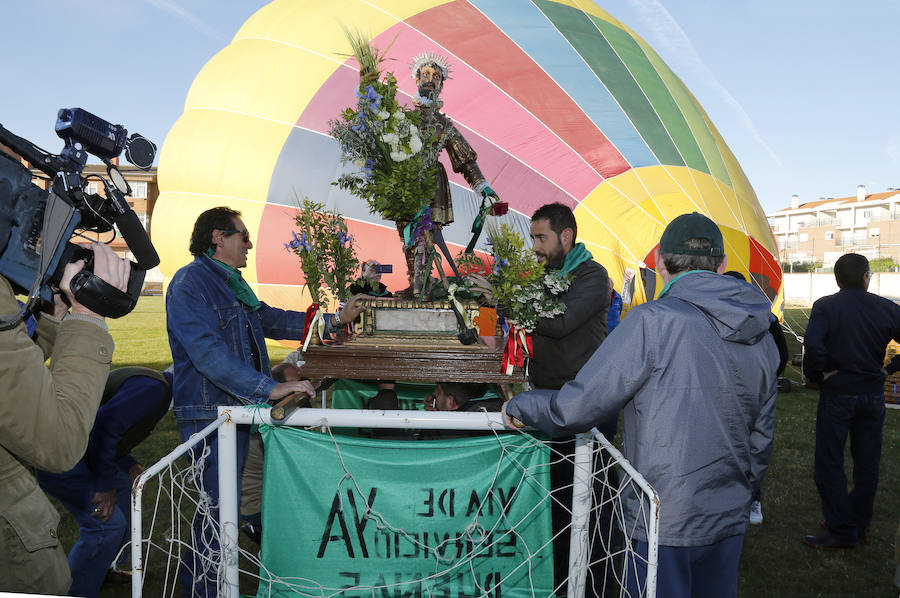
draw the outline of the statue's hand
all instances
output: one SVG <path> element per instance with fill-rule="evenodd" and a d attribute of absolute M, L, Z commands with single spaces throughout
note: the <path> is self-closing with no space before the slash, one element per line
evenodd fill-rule
<path fill-rule="evenodd" d="M 495 202 L 499 200 L 499 195 L 489 186 L 485 185 L 481 192 L 484 199 L 490 196 L 494 198 Z"/>

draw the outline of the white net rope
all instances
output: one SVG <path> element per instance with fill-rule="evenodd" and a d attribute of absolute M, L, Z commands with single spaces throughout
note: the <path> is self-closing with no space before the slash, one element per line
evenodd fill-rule
<path fill-rule="evenodd" d="M 376 583 L 328 587 L 310 578 L 279 576 L 266 567 L 255 544 L 242 537 L 238 551 L 241 593 L 256 592 L 261 596 L 290 594 L 304 597 L 363 596 L 501 596 L 501 589 L 517 573 L 517 590 L 522 591 L 524 578 L 528 596 L 546 596 L 535 587 L 533 575 L 538 555 L 550 555 L 568 542 L 572 527 L 572 480 L 553 489 L 546 484 L 548 467 L 572 466 L 571 446 L 541 440 L 521 431 L 528 444 L 548 446 L 551 460 L 531 467 L 520 462 L 515 452 L 507 450 L 496 431 L 494 435 L 503 449 L 487 486 L 478 495 L 481 501 L 458 534 L 431 541 L 371 506 L 371 500 L 357 479 L 358 473 L 346 463 L 341 453 L 343 437 L 326 431 L 340 458 L 342 471 L 336 494 L 350 513 L 361 512 L 366 522 L 374 525 L 389 548 L 418 554 L 429 563 L 430 573 L 418 579 L 406 579 L 385 570 Z M 577 590 L 583 580 L 586 585 L 583 596 L 611 596 L 635 598 L 656 595 L 643 580 L 637 592 L 629 592 L 622 583 L 625 565 L 647 571 L 649 563 L 634 550 L 632 538 L 646 540 L 656 535 L 655 495 L 628 473 L 632 468 L 612 445 L 600 437 L 592 445 L 589 459 L 595 469 L 588 485 L 591 498 L 582 529 L 575 529 L 576 542 L 567 576 L 555 579 L 555 595 Z M 162 467 L 141 502 L 146 523 L 141 538 L 144 578 L 143 595 L 175 596 L 181 555 L 194 553 L 192 576 L 217 580 L 218 587 L 223 589 L 225 561 L 216 510 L 203 486 L 202 461 L 208 454 L 209 437 L 192 439 L 198 443 L 190 453 Z M 496 483 L 501 467 L 514 467 L 519 480 L 516 490 L 526 483 L 542 492 L 542 499 L 527 512 L 511 518 L 504 505 L 515 498 Z M 552 537 L 539 545 L 529 545 L 520 528 L 528 524 L 539 509 L 550 509 L 553 502 L 566 516 L 562 525 L 554 523 Z M 508 549 L 512 543 L 522 548 L 524 556 L 513 569 L 486 574 L 475 566 L 488 555 Z M 459 593 L 463 586 L 476 590 Z M 626 513 L 626 501 L 633 506 Z M 322 430 L 318 425 L 307 429 Z"/>

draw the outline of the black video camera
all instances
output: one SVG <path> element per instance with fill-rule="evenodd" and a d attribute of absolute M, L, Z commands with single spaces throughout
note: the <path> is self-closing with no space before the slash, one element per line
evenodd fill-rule
<path fill-rule="evenodd" d="M 114 125 L 80 108 L 59 110 L 55 130 L 66 145 L 60 154 L 51 154 L 0 126 L 0 142 L 50 178 L 49 191 L 32 184 L 32 173 L 16 159 L 0 149 L 0 274 L 8 279 L 16 292 L 29 295 L 24 312 L 12 318 L 2 317 L 0 329 L 12 328 L 26 313 L 33 313 L 40 302 L 49 302 L 52 298 L 52 286 L 58 285 L 67 264 L 82 259 L 86 259 L 86 267 L 73 278 L 70 286 L 77 301 L 100 315 L 114 318 L 123 316 L 134 308 L 140 293 L 146 271 L 159 264 L 159 257 L 139 219 L 124 198 L 132 192 L 120 169 L 110 161 L 125 151 L 126 160 L 146 171 L 152 164 L 156 149 L 154 144 L 136 133 L 126 138 L 127 130 L 120 125 Z M 114 227 L 118 229 L 137 262 L 133 262 L 126 292 L 118 290 L 93 274 L 93 252 L 68 241 L 76 230 L 103 233 L 111 231 Z M 95 155 L 107 165 L 108 180 L 98 175 L 104 187 L 105 197 L 87 192 L 87 181 L 81 174 L 89 154 Z"/>

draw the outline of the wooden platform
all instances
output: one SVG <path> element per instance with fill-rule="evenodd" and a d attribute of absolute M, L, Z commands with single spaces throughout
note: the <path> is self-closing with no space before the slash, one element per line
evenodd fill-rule
<path fill-rule="evenodd" d="M 456 340 L 437 342 L 432 339 L 369 337 L 362 335 L 342 345 L 326 345 L 310 346 L 304 354 L 305 364 L 303 368 L 304 375 L 313 378 L 340 378 L 432 382 L 505 383 L 515 384 L 525 382 L 522 368 L 516 368 L 510 377 L 500 372 L 503 350 L 502 339 L 494 336 L 480 338 L 482 343 L 466 346 Z"/>

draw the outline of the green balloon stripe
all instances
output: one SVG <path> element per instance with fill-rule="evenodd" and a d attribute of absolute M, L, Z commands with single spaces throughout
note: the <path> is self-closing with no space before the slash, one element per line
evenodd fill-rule
<path fill-rule="evenodd" d="M 633 75 L 617 55 L 607 40 L 597 37 L 597 26 L 585 13 L 574 8 L 543 0 L 536 0 L 536 5 L 565 36 L 575 50 L 603 83 L 616 100 L 660 163 L 680 166 L 685 164 L 675 144 L 663 125 L 657 113 L 635 80 Z"/>
<path fill-rule="evenodd" d="M 630 34 L 606 21 L 592 16 L 593 22 L 602 32 L 650 102 L 677 148 L 685 164 L 689 167 L 709 174 L 710 170 L 685 118 L 659 74 L 636 41 Z"/>
<path fill-rule="evenodd" d="M 708 121 L 697 101 L 683 83 L 647 44 L 639 42 L 643 52 L 665 84 L 682 113 L 692 133 L 694 139 L 697 143 L 709 168 L 709 174 L 731 186 L 731 178 L 713 135 L 708 126 Z"/>

